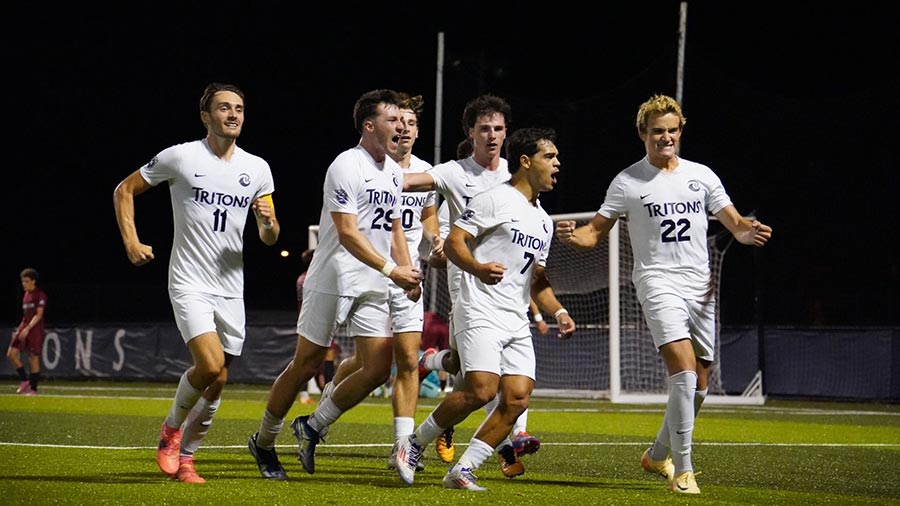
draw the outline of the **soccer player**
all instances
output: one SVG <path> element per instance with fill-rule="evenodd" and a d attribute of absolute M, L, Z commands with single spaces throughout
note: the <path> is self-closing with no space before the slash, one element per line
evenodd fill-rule
<path fill-rule="evenodd" d="M 319 242 L 304 284 L 302 305 L 297 326 L 298 338 L 294 357 L 274 382 L 258 431 L 249 438 L 248 446 L 263 477 L 283 481 L 288 478 L 273 447 L 288 412 L 301 388 L 316 372 L 330 346 L 336 328 L 346 322 L 349 335 L 354 336 L 360 369 L 343 380 L 326 399 L 322 400 L 313 414 L 296 417 L 290 425 L 299 442 L 298 456 L 305 470 L 312 475 L 315 470 L 315 448 L 330 426 L 345 412 L 367 397 L 369 393 L 389 378 L 393 356 L 388 299 L 388 278 L 416 299 L 421 291 L 419 270 L 411 265 L 400 216 L 400 197 L 403 173 L 391 155 L 397 151 L 404 128 L 399 94 L 393 90 L 379 89 L 364 93 L 358 98 L 353 111 L 355 126 L 361 137 L 358 145 L 339 154 L 328 168 L 323 189 L 323 206 L 320 218 Z"/>
<path fill-rule="evenodd" d="M 394 361 L 397 369 L 392 391 L 392 400 L 394 415 L 394 433 L 395 441 L 412 433 L 415 427 L 414 417 L 419 393 L 418 363 L 424 322 L 424 309 L 421 297 L 414 301 L 395 283 L 389 281 L 388 285 L 392 327 Z M 435 192 L 402 193 L 400 199 L 400 220 L 413 266 L 419 266 L 419 245 L 423 238 L 431 245 L 431 249 L 440 248 L 443 241 L 438 233 L 435 200 Z M 419 173 L 431 168 L 430 164 L 413 155 L 412 150 L 419 133 L 419 121 L 424 103 L 422 97 L 401 93 L 401 112 L 403 127 L 396 152 L 388 153 L 401 168 L 404 174 Z M 321 399 L 327 399 L 335 387 L 360 368 L 360 360 L 355 355 L 341 362 L 333 381 L 325 386 Z M 391 454 L 388 463 L 388 467 L 394 468 L 395 455 Z"/>
<path fill-rule="evenodd" d="M 480 193 L 509 180 L 510 176 L 507 160 L 501 157 L 502 150 L 511 118 L 511 107 L 504 99 L 491 95 L 482 95 L 470 101 L 464 109 L 462 120 L 463 132 L 470 141 L 468 146 L 460 142 L 457 151 L 470 152 L 471 156 L 440 164 L 423 174 L 408 174 L 403 182 L 407 191 L 435 190 L 443 196 L 447 206 L 447 229 L 459 217 L 471 198 Z M 541 442 L 526 432 L 527 413 L 522 413 L 522 419 L 516 424 L 516 433 L 513 440 L 506 439 L 498 449 L 501 471 L 510 478 L 523 474 L 525 470 L 519 456 L 537 451 Z M 461 370 L 454 337 L 455 331 L 451 328 L 450 349 L 435 353 L 429 351 L 421 357 L 422 372 L 429 370 L 444 370 L 454 375 L 454 389 L 460 388 L 464 380 Z M 448 426 L 444 434 L 439 437 L 435 447 L 439 457 L 445 462 L 453 461 L 455 454 L 453 443 L 454 426 Z M 448 284 L 451 306 L 456 299 L 462 271 L 451 262 L 447 265 Z M 494 406 L 493 402 L 486 407 L 486 412 L 490 413 Z M 522 308 L 523 314 L 527 309 L 527 305 Z"/>
<path fill-rule="evenodd" d="M 20 272 L 20 281 L 24 291 L 22 305 L 23 317 L 12 337 L 7 352 L 7 357 L 17 372 L 20 381 L 16 393 L 22 395 L 37 395 L 40 378 L 40 366 L 41 354 L 45 335 L 44 330 L 44 315 L 47 303 L 47 294 L 37 284 L 39 276 L 38 271 L 32 268 L 26 268 Z M 30 377 L 26 372 L 20 357 L 20 353 L 27 350 L 30 369 Z"/>
<path fill-rule="evenodd" d="M 509 434 L 517 418 L 526 410 L 533 387 L 536 366 L 529 321 L 526 315 L 530 294 L 539 306 L 557 318 L 561 340 L 570 337 L 575 330 L 575 323 L 556 298 L 544 272 L 553 233 L 553 221 L 538 203 L 538 194 L 553 189 L 560 164 L 553 130 L 526 128 L 515 132 L 508 140 L 507 157 L 513 174 L 508 184 L 500 184 L 474 197 L 454 225 L 444 247 L 449 260 L 463 271 L 453 312 L 453 326 L 465 381 L 464 388 L 448 395 L 410 437 L 401 439 L 398 455 L 398 473 L 406 484 L 413 483 L 415 468 L 424 447 L 450 426 L 454 426 L 497 396 L 498 403 L 478 429 L 465 452 L 443 479 L 446 488 L 485 490 L 476 483 L 474 472 Z"/>
<path fill-rule="evenodd" d="M 243 297 L 243 234 L 249 210 L 254 212 L 259 239 L 268 246 L 276 243 L 280 230 L 273 203 L 274 184 L 270 168 L 266 161 L 241 149 L 236 143 L 244 123 L 244 93 L 232 84 L 211 83 L 205 89 L 200 101 L 200 118 L 208 132 L 204 139 L 175 145 L 162 151 L 148 163 L 120 182 L 114 193 L 114 206 L 121 235 L 129 260 L 138 267 L 154 259 L 152 247 L 140 242 L 135 225 L 134 197 L 161 183 L 166 183 L 171 196 L 175 228 L 168 275 L 168 288 L 177 326 L 193 357 L 193 365 L 181 376 L 170 411 L 161 428 L 156 462 L 164 473 L 183 482 L 204 483 L 194 468 L 193 456 L 207 432 L 218 407 L 231 361 L 241 354 L 245 338 L 245 311 Z"/>
<path fill-rule="evenodd" d="M 640 106 L 636 119 L 637 132 L 644 144 L 646 156 L 618 174 L 609 185 L 604 202 L 591 222 L 575 229 L 575 221 L 559 221 L 555 231 L 560 240 L 580 250 L 591 250 L 605 237 L 619 218 L 626 218 L 635 261 L 632 279 L 655 345 L 667 368 L 669 388 L 668 400 L 662 425 L 654 444 L 642 455 L 641 464 L 646 471 L 667 477 L 671 491 L 700 494 L 691 462 L 691 447 L 695 416 L 707 394 L 709 369 L 715 357 L 715 308 L 709 264 L 707 240 L 708 214 L 713 214 L 741 243 L 762 247 L 771 236 L 772 227 L 742 217 L 736 210 L 717 175 L 709 167 L 678 157 L 679 143 L 686 120 L 678 103 L 666 95 L 654 95 Z"/>

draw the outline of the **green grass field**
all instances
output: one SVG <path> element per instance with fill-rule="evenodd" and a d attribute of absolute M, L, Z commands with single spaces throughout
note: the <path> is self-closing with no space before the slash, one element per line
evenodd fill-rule
<path fill-rule="evenodd" d="M 278 451 L 290 477 L 286 483 L 262 480 L 246 447 L 247 438 L 258 428 L 268 389 L 265 385 L 229 385 L 211 431 L 196 458 L 198 472 L 208 480 L 204 485 L 190 485 L 168 480 L 156 467 L 154 455 L 159 426 L 169 407 L 175 384 L 47 381 L 38 397 L 17 396 L 11 380 L 0 396 L 0 452 L 3 471 L 0 480 L 0 502 L 5 505 L 80 504 L 139 504 L 370 505 L 507 504 L 511 505 L 672 504 L 900 504 L 900 405 L 769 401 L 763 406 L 705 405 L 696 423 L 693 459 L 702 495 L 686 497 L 667 492 L 664 480 L 646 473 L 638 466 L 641 454 L 655 435 L 663 413 L 663 405 L 614 405 L 605 401 L 532 399 L 528 431 L 542 439 L 540 452 L 524 457 L 527 474 L 512 480 L 503 477 L 494 458 L 477 471 L 479 484 L 490 489 L 482 493 L 443 489 L 440 482 L 448 466 L 438 460 L 431 445 L 426 451 L 426 470 L 417 474 L 415 485 L 407 487 L 385 465 L 392 439 L 390 400 L 372 398 L 341 417 L 317 451 L 316 474 L 307 475 L 296 459 L 296 443 L 288 427 L 279 439 Z M 481 410 L 457 429 L 457 457 L 483 417 Z M 437 401 L 421 398 L 417 422 L 424 418 Z M 297 403 L 287 419 L 311 412 L 314 406 Z"/>

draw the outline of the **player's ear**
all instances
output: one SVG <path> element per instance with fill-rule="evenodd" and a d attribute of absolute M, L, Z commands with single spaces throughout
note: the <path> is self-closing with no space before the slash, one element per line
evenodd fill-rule
<path fill-rule="evenodd" d="M 520 169 L 523 168 L 527 169 L 529 168 L 531 163 L 531 159 L 528 155 L 524 154 L 522 154 L 519 159 Z"/>

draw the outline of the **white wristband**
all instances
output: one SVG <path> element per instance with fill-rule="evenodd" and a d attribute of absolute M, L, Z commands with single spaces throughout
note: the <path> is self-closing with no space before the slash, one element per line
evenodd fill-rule
<path fill-rule="evenodd" d="M 534 322 L 538 322 L 543 321 L 543 317 L 541 313 L 536 313 L 538 314 L 534 314 L 533 317 Z"/>
<path fill-rule="evenodd" d="M 381 272 L 384 276 L 389 277 L 394 268 L 397 266 L 393 261 L 390 260 L 389 259 L 381 269 Z"/>
<path fill-rule="evenodd" d="M 554 318 L 558 318 L 561 314 L 568 314 L 568 312 L 565 308 L 561 308 L 554 313 Z"/>
<path fill-rule="evenodd" d="M 268 230 L 269 230 L 273 229 L 274 225 L 274 223 L 270 221 L 268 223 L 264 222 L 263 223 L 262 225 L 263 229 Z"/>

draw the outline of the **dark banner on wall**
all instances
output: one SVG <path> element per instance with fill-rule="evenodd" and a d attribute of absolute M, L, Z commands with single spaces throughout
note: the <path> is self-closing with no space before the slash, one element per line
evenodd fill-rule
<path fill-rule="evenodd" d="M 48 329 L 42 353 L 42 375 L 48 378 L 74 378 L 83 377 L 138 380 L 177 380 L 192 363 L 190 354 L 175 325 L 149 325 L 120 327 L 58 327 Z M 247 338 L 242 355 L 233 362 L 229 372 L 229 381 L 244 383 L 271 383 L 293 356 L 297 337 L 294 327 L 247 326 Z M 0 375 L 15 375 L 12 365 L 5 359 L 0 367 Z M 11 336 L 14 329 L 7 327 L 4 336 Z"/>

